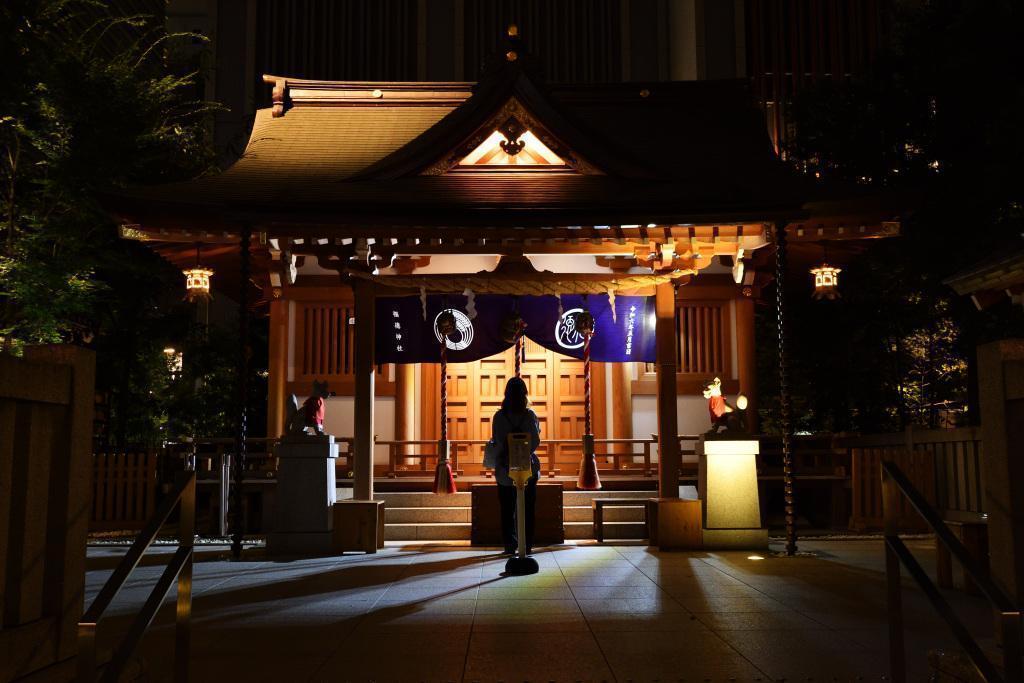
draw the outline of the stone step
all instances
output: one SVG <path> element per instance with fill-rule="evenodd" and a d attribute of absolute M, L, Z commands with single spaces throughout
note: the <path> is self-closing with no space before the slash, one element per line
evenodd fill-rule
<path fill-rule="evenodd" d="M 385 540 L 394 541 L 461 540 L 470 540 L 471 534 L 471 523 L 439 523 L 385 524 Z"/>
<path fill-rule="evenodd" d="M 563 491 L 563 506 L 571 506 L 590 505 L 592 499 L 597 498 L 635 498 L 644 500 L 658 496 L 656 491 L 616 491 L 612 490 L 608 491 L 603 490 L 595 491 L 575 491 Z"/>
<path fill-rule="evenodd" d="M 641 522 L 604 522 L 604 536 L 606 540 L 638 540 L 647 538 L 646 525 Z M 595 538 L 592 521 L 587 522 L 564 522 L 565 540 L 572 540 L 591 539 Z"/>
<path fill-rule="evenodd" d="M 471 507 L 471 492 L 462 492 L 451 494 L 435 494 L 428 492 L 381 492 L 375 494 L 374 498 L 386 501 L 386 508 L 392 508 L 414 507 L 418 508 L 425 507 L 441 508 L 446 507 Z"/>
<path fill-rule="evenodd" d="M 621 522 L 644 522 L 646 513 L 645 506 L 639 505 L 635 507 L 604 507 L 604 521 Z M 580 506 L 563 506 L 563 521 L 593 522 L 593 511 L 591 505 L 582 505 Z"/>
<path fill-rule="evenodd" d="M 437 507 L 385 507 L 385 524 L 445 523 L 465 523 L 471 521 L 471 508 L 467 506 Z"/>
<path fill-rule="evenodd" d="M 466 540 L 470 539 L 472 495 L 468 492 L 438 495 L 427 492 L 379 492 L 375 497 L 385 501 L 385 539 L 399 541 Z M 563 512 L 567 539 L 593 539 L 592 500 L 596 498 L 637 498 L 637 506 L 605 508 L 605 538 L 610 539 L 639 539 L 647 537 L 644 524 L 644 501 L 657 494 L 651 491 L 563 491 Z"/>

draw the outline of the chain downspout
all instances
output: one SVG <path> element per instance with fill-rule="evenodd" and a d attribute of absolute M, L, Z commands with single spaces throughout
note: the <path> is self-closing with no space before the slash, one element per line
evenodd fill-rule
<path fill-rule="evenodd" d="M 243 494 L 244 473 L 246 465 L 246 450 L 249 384 L 249 321 L 248 288 L 250 277 L 250 267 L 251 229 L 245 226 L 240 233 L 240 250 L 239 331 L 237 367 L 238 407 L 238 418 L 235 448 L 235 456 L 232 462 L 234 488 L 231 506 L 231 517 L 233 529 L 232 542 L 232 555 L 236 560 L 241 558 L 244 531 Z"/>
<path fill-rule="evenodd" d="M 787 240 L 785 223 L 780 222 L 775 225 L 775 250 L 776 256 L 775 269 L 778 357 L 778 373 L 782 435 L 784 498 L 786 537 L 786 554 L 792 556 L 797 552 L 797 539 L 795 521 L 794 487 L 792 447 L 792 409 L 789 389 L 786 340 L 787 330 L 787 315 L 785 289 L 787 261 Z"/>

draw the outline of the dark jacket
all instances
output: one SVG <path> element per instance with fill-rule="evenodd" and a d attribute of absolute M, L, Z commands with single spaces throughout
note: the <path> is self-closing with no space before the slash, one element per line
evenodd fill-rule
<path fill-rule="evenodd" d="M 498 445 L 500 449 L 495 470 L 495 479 L 499 485 L 515 486 L 509 475 L 509 460 L 507 444 L 507 438 L 510 433 L 523 432 L 530 434 L 531 446 L 531 461 L 534 479 L 539 478 L 540 464 L 535 452 L 540 443 L 540 430 L 539 421 L 535 413 L 529 409 L 519 414 L 511 413 L 501 409 L 495 413 L 492 423 L 492 440 Z"/>

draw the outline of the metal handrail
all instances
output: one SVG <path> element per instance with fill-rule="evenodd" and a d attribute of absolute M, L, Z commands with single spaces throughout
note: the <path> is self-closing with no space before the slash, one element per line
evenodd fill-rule
<path fill-rule="evenodd" d="M 906 663 L 904 642 L 900 567 L 902 563 L 949 628 L 979 674 L 986 681 L 1024 681 L 1021 656 L 1021 611 L 1004 590 L 993 581 L 988 570 L 974 558 L 897 465 L 892 462 L 882 462 L 882 497 L 885 526 L 886 566 L 889 624 L 890 666 L 892 679 L 898 683 L 906 681 Z M 935 534 L 937 541 L 943 544 L 998 612 L 997 624 L 1003 651 L 1003 673 L 992 663 L 898 535 L 898 502 L 902 493 Z"/>
<path fill-rule="evenodd" d="M 133 652 L 161 606 L 174 580 L 177 579 L 175 650 L 175 681 L 187 681 L 189 676 L 190 642 L 192 602 L 192 578 L 195 524 L 196 475 L 194 471 L 187 471 L 180 474 L 176 487 L 164 500 L 101 589 L 78 623 L 77 633 L 78 647 L 78 682 L 83 683 L 97 681 L 96 650 L 97 627 L 104 613 L 121 589 L 180 501 L 179 538 L 178 548 L 118 647 L 99 677 L 101 681 L 117 681 Z"/>

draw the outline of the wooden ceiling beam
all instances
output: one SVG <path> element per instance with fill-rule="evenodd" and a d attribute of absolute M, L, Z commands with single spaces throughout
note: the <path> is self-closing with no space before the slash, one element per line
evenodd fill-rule
<path fill-rule="evenodd" d="M 657 245 L 674 242 L 679 252 L 682 241 L 708 245 L 744 242 L 748 250 L 763 244 L 768 230 L 763 224 L 705 226 L 609 227 L 501 229 L 473 230 L 458 228 L 401 228 L 384 232 L 374 231 L 373 237 L 367 237 L 366 230 L 333 229 L 315 233 L 291 234 L 260 233 L 290 246 L 290 251 L 299 254 L 317 254 L 316 249 L 348 247 L 364 239 L 374 251 L 404 255 L 451 254 L 550 254 L 629 255 L 639 245 Z M 122 233 L 125 238 L 146 241 L 188 244 L 237 244 L 238 238 L 230 233 L 161 229 L 145 229 L 125 225 Z M 862 239 L 872 235 L 867 230 L 845 231 L 841 228 L 820 228 L 813 230 L 805 229 L 789 233 L 795 241 L 815 241 L 824 239 Z"/>
<path fill-rule="evenodd" d="M 392 255 L 408 256 L 425 255 L 506 255 L 512 256 L 538 254 L 574 254 L 597 255 L 632 255 L 638 246 L 646 247 L 646 243 L 634 242 L 619 244 L 614 242 L 544 241 L 533 241 L 518 243 L 503 239 L 500 243 L 491 241 L 483 244 L 464 244 L 444 243 L 437 245 L 396 245 L 392 247 L 377 247 L 372 250 L 377 256 Z"/>
<path fill-rule="evenodd" d="M 386 234 L 388 238 L 402 240 L 417 239 L 421 241 L 433 239 L 449 240 L 459 238 L 469 242 L 484 239 L 491 241 L 510 239 L 520 241 L 530 239 L 565 239 L 614 241 L 618 239 L 673 239 L 727 237 L 764 237 L 769 233 L 769 227 L 762 223 L 686 226 L 682 225 L 662 226 L 654 228 L 613 226 L 606 228 L 587 227 L 515 228 L 398 227 L 381 232 L 380 228 L 373 231 L 375 235 Z M 367 228 L 352 228 L 332 226 L 323 226 L 323 228 L 298 230 L 282 228 L 280 234 L 275 227 L 267 227 L 272 237 L 288 235 L 297 238 L 316 239 L 328 235 L 335 239 L 367 237 Z"/>

